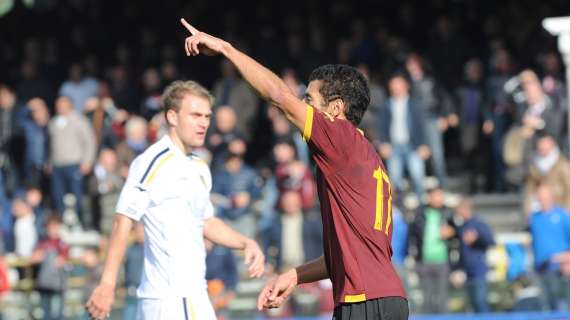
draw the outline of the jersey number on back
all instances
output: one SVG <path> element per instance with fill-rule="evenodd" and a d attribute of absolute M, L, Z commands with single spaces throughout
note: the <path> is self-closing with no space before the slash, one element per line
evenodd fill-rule
<path fill-rule="evenodd" d="M 391 218 L 392 194 L 391 185 L 389 179 L 387 175 L 381 168 L 377 168 L 373 173 L 373 177 L 377 180 L 376 199 L 375 221 L 374 225 L 374 229 L 382 231 L 383 229 L 387 236 L 388 234 L 389 227 L 391 223 Z M 385 213 L 385 198 L 384 197 L 385 187 L 389 188 L 387 191 L 389 195 Z M 385 227 L 383 224 L 385 214 L 386 214 L 386 222 Z"/>

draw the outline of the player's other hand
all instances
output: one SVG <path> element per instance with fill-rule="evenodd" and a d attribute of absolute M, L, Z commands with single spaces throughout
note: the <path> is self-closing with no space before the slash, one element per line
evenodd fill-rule
<path fill-rule="evenodd" d="M 295 269 L 291 269 L 291 270 L 269 281 L 260 293 L 258 297 L 257 307 L 260 311 L 264 308 L 279 308 L 289 297 L 297 285 L 297 274 Z"/>
<path fill-rule="evenodd" d="M 220 39 L 199 31 L 191 25 L 183 18 L 181 18 L 181 22 L 184 27 L 192 34 L 185 39 L 185 48 L 187 56 L 195 56 L 201 53 L 211 56 L 216 55 L 221 53 L 227 43 Z"/>
<path fill-rule="evenodd" d="M 248 265 L 248 270 L 250 277 L 254 278 L 258 278 L 262 276 L 264 272 L 265 262 L 265 258 L 260 248 L 256 242 L 250 239 L 248 239 L 245 244 L 244 251 L 245 264 Z"/>
<path fill-rule="evenodd" d="M 106 284 L 100 284 L 93 292 L 91 296 L 86 305 L 86 308 L 91 319 L 107 319 L 110 314 L 112 305 L 114 301 L 114 286 Z"/>

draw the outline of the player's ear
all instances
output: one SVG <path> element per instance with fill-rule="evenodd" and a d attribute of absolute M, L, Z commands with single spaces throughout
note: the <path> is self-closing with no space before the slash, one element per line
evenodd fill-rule
<path fill-rule="evenodd" d="M 167 121 L 169 125 L 173 126 L 177 126 L 178 124 L 178 116 L 177 112 L 173 109 L 169 109 L 166 114 Z"/>
<path fill-rule="evenodd" d="M 331 102 L 332 106 L 331 104 L 332 113 L 335 118 L 341 115 L 345 112 L 345 106 L 344 101 L 340 98 L 336 98 Z"/>

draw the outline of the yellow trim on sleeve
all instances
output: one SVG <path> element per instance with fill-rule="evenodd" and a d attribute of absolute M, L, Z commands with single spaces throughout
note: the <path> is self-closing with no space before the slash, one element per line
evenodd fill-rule
<path fill-rule="evenodd" d="M 357 295 L 345 295 L 344 303 L 354 303 L 361 302 L 366 300 L 366 295 L 364 294 L 361 294 Z"/>
<path fill-rule="evenodd" d="M 306 112 L 306 116 L 303 133 L 303 138 L 305 141 L 309 141 L 311 137 L 313 121 L 314 111 L 313 107 L 307 105 Z"/>
<path fill-rule="evenodd" d="M 171 153 L 161 159 L 151 173 L 145 182 L 144 185 L 147 186 L 151 183 L 155 176 L 158 171 L 163 164 L 174 156 L 174 153 Z"/>

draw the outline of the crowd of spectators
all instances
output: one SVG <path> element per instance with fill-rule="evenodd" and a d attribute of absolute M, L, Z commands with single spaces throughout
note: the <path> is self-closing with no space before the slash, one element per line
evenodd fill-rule
<path fill-rule="evenodd" d="M 462 177 L 467 184 L 461 191 L 469 194 L 516 192 L 521 194 L 521 217 L 528 220 L 535 265 L 534 272 L 524 268 L 511 279 L 520 298 L 535 285 L 530 276 L 536 272 L 549 299 L 535 302 L 537 311 L 570 309 L 570 174 L 566 96 L 563 66 L 553 38 L 540 28 L 541 17 L 568 13 L 565 1 L 435 1 L 388 4 L 310 1 L 286 9 L 274 2 L 229 6 L 219 13 L 213 4 L 173 1 L 169 3 L 79 0 L 67 2 L 39 1 L 31 9 L 20 4 L 0 19 L 0 29 L 13 31 L 0 34 L 0 193 L 0 293 L 7 290 L 5 262 L 22 261 L 36 266 L 34 276 L 46 318 L 62 318 L 66 276 L 71 265 L 81 265 L 86 279 L 86 290 L 97 281 L 114 215 L 114 207 L 132 160 L 165 133 L 164 117 L 160 111 L 160 93 L 173 79 L 194 79 L 210 87 L 217 100 L 205 147 L 195 152 L 210 165 L 213 176 L 212 200 L 218 215 L 243 234 L 257 238 L 264 247 L 272 270 L 282 270 L 319 256 L 322 251 L 321 227 L 314 176 L 307 145 L 281 112 L 260 100 L 231 64 L 223 60 L 185 57 L 182 46 L 183 32 L 176 23 L 182 14 L 199 26 L 230 41 L 279 73 L 293 92 L 303 96 L 309 71 L 324 63 L 345 63 L 357 67 L 369 80 L 372 101 L 361 127 L 384 159 L 394 188 L 394 262 L 407 288 L 413 285 L 411 270 L 419 275 L 423 298 L 410 297 L 414 312 L 439 313 L 449 312 L 449 289 L 465 286 L 471 311 L 489 312 L 486 251 L 495 245 L 493 230 L 476 212 L 468 195 L 449 208 L 445 197 L 454 192 L 451 178 Z M 208 244 L 208 277 L 214 305 L 221 310 L 228 306 L 241 276 L 241 264 L 232 251 Z M 142 264 L 143 228 L 137 227 L 125 260 L 125 319 L 131 319 L 137 303 L 134 294 Z M 100 239 L 91 244 L 66 242 L 72 232 L 96 234 Z M 324 282 L 301 291 L 311 293 L 331 290 Z M 303 307 L 302 293 L 284 313 Z M 417 199 L 415 207 L 404 205 L 407 196 Z M 426 176 L 433 176 L 436 183 L 426 184 Z M 19 21 L 36 21 L 31 27 Z"/>

